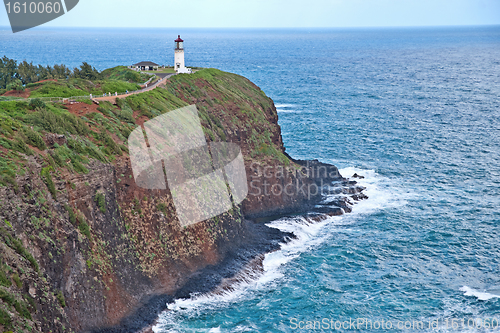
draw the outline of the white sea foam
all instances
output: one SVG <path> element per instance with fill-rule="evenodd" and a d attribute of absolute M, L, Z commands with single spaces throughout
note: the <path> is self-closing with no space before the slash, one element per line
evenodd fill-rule
<path fill-rule="evenodd" d="M 279 108 L 291 108 L 295 106 L 296 105 L 290 104 L 282 104 L 278 103 L 274 105 L 276 106 L 274 107 Z"/>
<path fill-rule="evenodd" d="M 289 104 L 281 104 L 277 103 L 279 104 L 275 104 L 275 106 L 278 112 L 281 113 L 294 113 L 296 112 L 295 107 L 297 105 Z"/>
<path fill-rule="evenodd" d="M 367 188 L 362 192 L 367 195 L 369 199 L 356 202 L 352 212 L 354 215 L 361 214 L 369 214 L 382 209 L 399 207 L 405 205 L 408 199 L 414 196 L 413 193 L 405 192 L 395 184 L 391 182 L 386 178 L 375 172 L 375 170 L 369 170 L 352 167 L 346 167 L 348 168 L 338 169 L 341 175 L 356 181 L 358 186 L 359 185 Z M 351 178 L 355 174 L 365 177 L 363 179 L 355 178 Z"/>
<path fill-rule="evenodd" d="M 182 318 L 195 316 L 208 311 L 216 311 L 231 304 L 253 298 L 255 294 L 283 278 L 286 270 L 286 264 L 298 257 L 303 253 L 322 244 L 345 224 L 353 223 L 353 219 L 362 214 L 367 214 L 392 205 L 391 200 L 400 200 L 395 193 L 386 188 L 384 183 L 387 179 L 382 177 L 372 170 L 365 170 L 353 168 L 339 170 L 344 177 L 350 177 L 355 173 L 363 175 L 364 179 L 356 179 L 359 185 L 366 187 L 364 193 L 368 195 L 369 199 L 357 202 L 353 207 L 353 213 L 339 216 L 332 216 L 318 222 L 300 216 L 283 218 L 266 224 L 270 227 L 287 232 L 291 232 L 297 237 L 281 246 L 280 250 L 266 254 L 250 263 L 233 278 L 225 281 L 215 291 L 205 294 L 193 295 L 188 299 L 179 299 L 167 306 L 169 310 L 161 314 L 157 324 L 153 329 L 154 333 L 167 332 L 176 332 L 172 327 L 182 327 Z M 206 331 L 208 332 L 221 332 L 220 328 L 211 328 L 216 331 Z M 247 331 L 243 327 L 241 331 Z"/>
<path fill-rule="evenodd" d="M 489 292 L 476 290 L 467 286 L 463 286 L 459 291 L 463 291 L 465 296 L 471 296 L 475 297 L 479 300 L 486 301 L 495 298 L 500 298 L 500 293 L 496 294 L 490 293 Z"/>

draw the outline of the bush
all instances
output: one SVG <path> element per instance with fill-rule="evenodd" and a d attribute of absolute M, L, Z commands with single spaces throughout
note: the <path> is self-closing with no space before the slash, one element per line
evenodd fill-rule
<path fill-rule="evenodd" d="M 22 84 L 21 80 L 17 79 L 15 79 L 15 80 L 8 84 L 6 88 L 8 89 L 6 90 L 14 90 L 20 92 L 25 90 L 25 88 Z"/>
<path fill-rule="evenodd" d="M 165 215 L 167 215 L 167 207 L 165 203 L 160 203 L 157 205 L 157 209 L 163 213 Z"/>
<path fill-rule="evenodd" d="M 5 328 L 10 327 L 11 327 L 11 319 L 10 315 L 5 311 L 6 310 L 0 309 L 0 325 L 4 326 Z"/>
<path fill-rule="evenodd" d="M 25 139 L 20 136 L 16 136 L 14 140 L 11 145 L 13 150 L 20 152 L 27 155 L 33 155 L 33 151 L 26 145 L 25 140 Z"/>
<path fill-rule="evenodd" d="M 65 208 L 69 214 L 69 219 L 71 224 L 75 225 L 76 221 L 76 216 L 73 210 L 70 206 L 66 204 L 65 207 Z"/>
<path fill-rule="evenodd" d="M 31 124 L 36 125 L 40 127 L 50 133 L 65 134 L 69 133 L 72 134 L 87 135 L 89 131 L 87 124 L 83 120 L 78 117 L 74 115 L 69 113 L 57 114 L 53 112 L 48 111 L 45 109 L 41 109 L 34 113 L 27 116 L 25 120 Z"/>
<path fill-rule="evenodd" d="M 30 313 L 25 302 L 15 300 L 14 306 L 17 312 L 22 316 L 27 319 L 31 320 L 32 318 Z"/>
<path fill-rule="evenodd" d="M 12 236 L 2 227 L 0 227 L 0 235 L 2 235 L 6 244 L 13 249 L 19 254 L 29 261 L 37 272 L 39 272 L 39 266 L 37 262 L 30 252 L 24 248 L 21 241 L 17 239 Z"/>
<path fill-rule="evenodd" d="M 13 284 L 6 274 L 3 269 L 0 269 L 0 286 L 9 287 Z"/>
<path fill-rule="evenodd" d="M 61 306 L 62 307 L 64 308 L 66 305 L 64 296 L 62 292 L 63 291 L 60 291 L 55 295 Z"/>
<path fill-rule="evenodd" d="M 32 98 L 29 104 L 29 109 L 33 110 L 38 109 L 45 108 L 46 106 L 46 105 L 41 99 L 37 98 L 33 99 Z"/>
<path fill-rule="evenodd" d="M 12 279 L 15 283 L 18 288 L 21 289 L 23 285 L 22 280 L 21 282 L 19 275 L 17 273 L 12 275 Z"/>
<path fill-rule="evenodd" d="M 53 198 L 55 201 L 57 198 L 57 191 L 55 187 L 55 185 L 52 179 L 51 173 L 49 173 L 53 170 L 52 167 L 47 167 L 42 169 L 41 174 L 42 178 Z"/>
<path fill-rule="evenodd" d="M 27 138 L 28 143 L 33 146 L 38 148 L 38 149 L 43 151 L 47 148 L 45 143 L 40 134 L 34 131 L 31 128 L 27 127 L 22 130 Z"/>
<path fill-rule="evenodd" d="M 18 190 L 18 185 L 16 179 L 17 169 L 18 169 L 15 163 L 4 158 L 0 156 L 0 185 L 8 186 L 9 185 L 13 186 L 15 191 L 17 192 Z"/>
<path fill-rule="evenodd" d="M 80 232 L 84 235 L 90 240 L 91 238 L 90 228 L 83 215 L 82 213 L 78 218 L 79 222 L 78 229 L 79 227 Z"/>
<path fill-rule="evenodd" d="M 10 305 L 14 305 L 14 304 L 16 301 L 13 295 L 8 292 L 7 290 L 0 288 L 0 300 L 1 300 Z"/>
<path fill-rule="evenodd" d="M 25 295 L 25 299 L 27 300 L 33 311 L 31 312 L 36 311 L 37 307 L 36 308 L 36 303 L 34 299 L 28 295 Z"/>
<path fill-rule="evenodd" d="M 94 199 L 94 200 L 97 204 L 102 214 L 106 213 L 106 204 L 105 195 L 101 193 L 97 193 Z"/>

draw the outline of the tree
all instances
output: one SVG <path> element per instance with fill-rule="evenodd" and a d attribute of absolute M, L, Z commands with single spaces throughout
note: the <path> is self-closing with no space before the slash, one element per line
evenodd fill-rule
<path fill-rule="evenodd" d="M 29 63 L 26 60 L 21 63 L 19 63 L 17 70 L 17 74 L 18 78 L 22 81 L 23 84 L 27 84 L 32 83 L 39 81 L 38 71 L 38 67 L 34 65 L 33 66 L 33 62 Z"/>
<path fill-rule="evenodd" d="M 21 80 L 17 79 L 14 79 L 12 82 L 7 85 L 7 90 L 14 90 L 18 92 L 24 91 L 25 89 L 23 85 L 22 84 Z"/>
<path fill-rule="evenodd" d="M 77 68 L 74 69 L 74 77 L 90 80 L 97 80 L 101 78 L 101 74 L 97 69 L 86 62 L 83 62 L 79 69 Z"/>
<path fill-rule="evenodd" d="M 10 59 L 5 56 L 4 57 L 0 59 L 0 89 L 5 89 L 9 83 L 10 83 L 16 78 L 17 62 L 16 60 Z"/>

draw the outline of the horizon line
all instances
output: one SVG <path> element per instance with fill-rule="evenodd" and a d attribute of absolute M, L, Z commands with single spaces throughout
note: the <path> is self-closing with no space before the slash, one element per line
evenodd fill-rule
<path fill-rule="evenodd" d="M 239 30 L 248 29 L 276 29 L 274 30 L 283 29 L 367 29 L 408 28 L 441 28 L 480 27 L 500 27 L 500 23 L 494 24 L 474 24 L 452 25 L 442 24 L 444 25 L 419 25 L 397 26 L 398 25 L 390 26 L 330 26 L 318 27 L 314 26 L 308 27 L 155 27 L 111 26 L 38 26 L 25 31 L 36 29 L 57 28 L 65 29 L 72 28 L 86 29 L 84 28 L 93 29 L 241 29 Z M 10 30 L 12 26 L 6 25 L 0 25 L 0 29 L 5 28 Z"/>

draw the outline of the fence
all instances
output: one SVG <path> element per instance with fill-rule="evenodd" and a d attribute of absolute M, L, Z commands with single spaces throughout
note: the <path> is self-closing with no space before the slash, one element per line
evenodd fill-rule
<path fill-rule="evenodd" d="M 43 97 L 21 98 L 16 97 L 11 99 L 7 99 L 6 101 L 25 101 L 29 102 L 35 99 L 41 100 L 45 102 L 57 102 L 61 103 L 70 102 L 75 102 L 79 100 L 86 100 L 84 99 L 92 100 L 95 98 L 114 96 L 118 97 L 122 95 L 133 94 L 139 93 L 150 89 L 154 87 L 169 77 L 164 77 L 155 82 L 154 84 L 149 87 L 145 87 L 145 88 L 132 91 L 120 92 L 115 92 L 114 94 L 108 93 L 96 95 L 90 95 L 92 94 L 82 96 L 62 97 Z M 152 79 L 157 78 L 155 74 L 154 76 L 144 83 L 143 85 L 147 85 Z"/>

